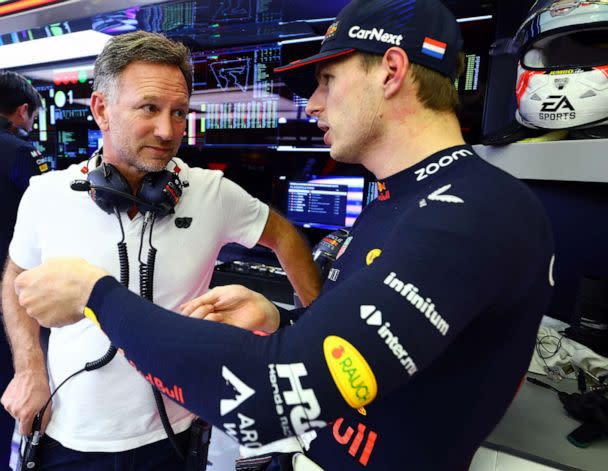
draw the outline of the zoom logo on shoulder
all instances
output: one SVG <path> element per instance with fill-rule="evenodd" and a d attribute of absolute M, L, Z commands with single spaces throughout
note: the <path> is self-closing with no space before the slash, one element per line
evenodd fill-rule
<path fill-rule="evenodd" d="M 467 149 L 461 149 L 456 151 L 449 155 L 446 155 L 438 159 L 438 161 L 430 163 L 426 167 L 415 170 L 414 172 L 417 176 L 416 181 L 421 181 L 436 173 L 443 168 L 447 167 L 451 165 L 456 161 L 462 158 L 470 156 L 474 156 L 473 152 L 472 152 Z"/>
<path fill-rule="evenodd" d="M 193 218 L 185 217 L 181 218 L 177 218 L 175 219 L 175 223 L 176 227 L 182 229 L 186 229 L 190 228 Z"/>

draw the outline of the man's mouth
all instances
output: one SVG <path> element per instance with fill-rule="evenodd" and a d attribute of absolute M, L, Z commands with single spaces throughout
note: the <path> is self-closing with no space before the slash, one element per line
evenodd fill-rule
<path fill-rule="evenodd" d="M 324 142 L 327 146 L 331 145 L 330 140 L 330 129 L 328 125 L 322 122 L 318 122 L 318 126 L 324 133 Z"/>
<path fill-rule="evenodd" d="M 149 145 L 144 147 L 152 150 L 155 152 L 160 153 L 164 153 L 171 152 L 172 149 L 168 147 L 152 146 Z"/>

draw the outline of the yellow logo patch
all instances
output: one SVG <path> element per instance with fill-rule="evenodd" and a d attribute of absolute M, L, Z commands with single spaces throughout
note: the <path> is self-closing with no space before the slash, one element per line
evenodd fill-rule
<path fill-rule="evenodd" d="M 377 384 L 376 379 L 368 363 L 355 347 L 347 341 L 337 336 L 329 336 L 325 338 L 323 346 L 325 358 L 332 377 L 341 394 L 350 407 L 359 409 L 373 401 L 377 394 Z"/>
<path fill-rule="evenodd" d="M 574 69 L 566 69 L 562 70 L 554 70 L 549 72 L 549 75 L 564 75 L 573 74 L 577 71 Z"/>
<path fill-rule="evenodd" d="M 376 258 L 377 258 L 382 254 L 382 250 L 378 249 L 373 249 L 367 254 L 366 259 L 366 264 L 369 266 L 374 262 Z"/>
<path fill-rule="evenodd" d="M 101 328 L 100 324 L 94 312 L 94 311 L 87 307 L 85 307 L 84 312 L 84 316 L 88 318 L 99 328 Z"/>

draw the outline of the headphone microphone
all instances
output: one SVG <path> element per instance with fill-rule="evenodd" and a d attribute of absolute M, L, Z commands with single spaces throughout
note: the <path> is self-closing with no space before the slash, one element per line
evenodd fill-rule
<path fill-rule="evenodd" d="M 70 186 L 72 190 L 81 192 L 84 191 L 88 191 L 91 189 L 91 185 L 89 181 L 85 180 L 74 180 L 70 185 Z"/>
<path fill-rule="evenodd" d="M 159 218 L 174 213 L 174 208 L 179 201 L 184 187 L 187 183 L 181 181 L 178 175 L 178 170 L 173 171 L 163 170 L 145 174 L 136 195 L 132 195 L 132 189 L 129 183 L 115 166 L 102 161 L 100 165 L 87 173 L 87 180 L 74 180 L 70 186 L 73 191 L 87 191 L 94 202 L 106 213 L 113 214 L 117 211 L 128 211 L 135 203 L 142 214 L 152 213 Z M 91 158 L 101 155 L 100 151 Z"/>
<path fill-rule="evenodd" d="M 91 182 L 87 180 L 75 180 L 70 183 L 70 188 L 75 191 L 82 192 L 107 192 L 128 200 L 142 207 L 150 208 L 149 210 L 153 212 L 161 211 L 161 208 L 144 200 L 125 192 L 106 186 L 100 186 L 91 184 Z M 95 195 L 91 197 L 95 199 Z"/>

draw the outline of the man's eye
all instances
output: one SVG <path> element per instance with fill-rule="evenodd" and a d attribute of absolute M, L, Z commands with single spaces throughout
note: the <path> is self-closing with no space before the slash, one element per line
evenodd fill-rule
<path fill-rule="evenodd" d="M 187 114 L 187 112 L 183 110 L 175 110 L 174 112 L 174 116 L 181 119 L 185 118 Z"/>
<path fill-rule="evenodd" d="M 143 106 L 142 107 L 143 111 L 150 113 L 152 113 L 156 111 L 157 109 L 155 105 L 148 104 Z"/>

